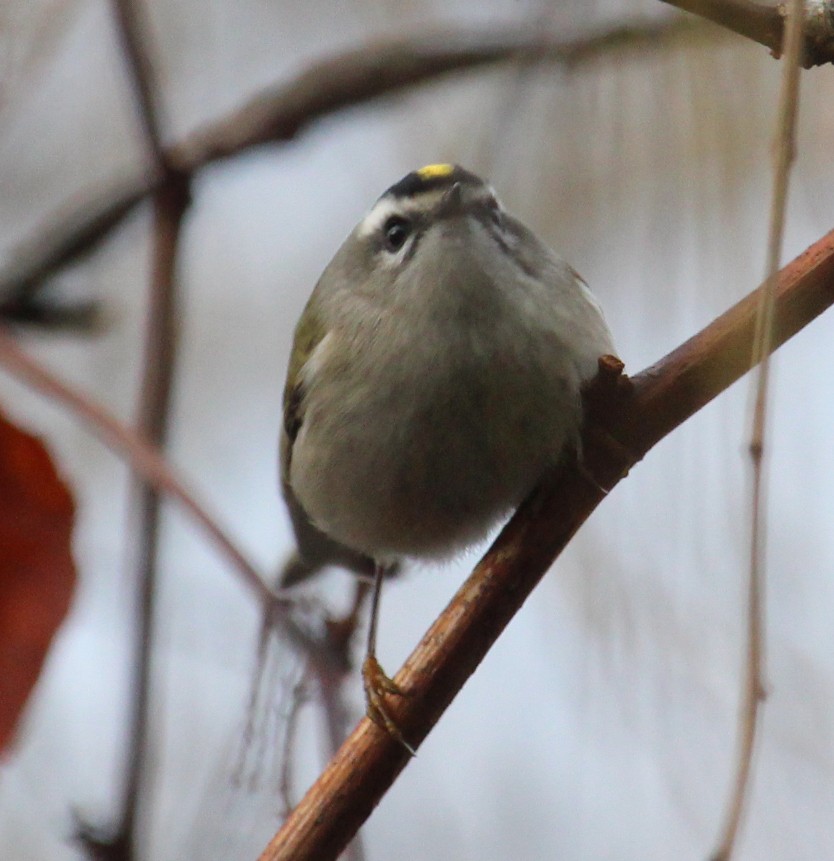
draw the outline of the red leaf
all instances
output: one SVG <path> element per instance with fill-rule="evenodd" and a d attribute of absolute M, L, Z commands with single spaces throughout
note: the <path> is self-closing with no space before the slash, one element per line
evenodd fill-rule
<path fill-rule="evenodd" d="M 70 492 L 60 478 L 44 445 L 9 422 L 0 414 L 0 752 L 12 738 L 18 717 L 38 677 L 52 638 L 68 609 L 75 581 L 75 571 L 71 553 L 71 539 L 74 505 Z"/>

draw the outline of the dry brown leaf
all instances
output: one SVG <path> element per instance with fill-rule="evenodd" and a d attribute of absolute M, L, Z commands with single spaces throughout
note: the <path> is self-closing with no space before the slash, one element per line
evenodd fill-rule
<path fill-rule="evenodd" d="M 11 740 L 21 711 L 38 677 L 51 641 L 69 606 L 75 580 L 75 569 L 71 554 L 71 539 L 74 511 L 73 499 L 41 441 L 12 424 L 0 412 L 0 751 L 4 750 Z"/>

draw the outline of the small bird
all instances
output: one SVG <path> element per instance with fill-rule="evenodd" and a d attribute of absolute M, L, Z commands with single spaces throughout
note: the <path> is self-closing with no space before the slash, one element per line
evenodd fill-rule
<path fill-rule="evenodd" d="M 582 418 L 581 387 L 595 376 L 599 357 L 614 352 L 611 336 L 599 305 L 580 276 L 501 205 L 490 185 L 458 165 L 432 164 L 412 172 L 388 189 L 349 235 L 322 274 L 297 324 L 284 393 L 281 444 L 281 483 L 297 540 L 297 552 L 284 567 L 283 586 L 305 579 L 326 565 L 336 565 L 375 579 L 367 651 L 362 671 L 369 716 L 413 753 L 386 707 L 385 696 L 404 692 L 384 673 L 375 656 L 381 582 L 404 558 L 443 559 L 479 541 L 528 494 L 547 469 L 568 452 L 578 456 Z"/>

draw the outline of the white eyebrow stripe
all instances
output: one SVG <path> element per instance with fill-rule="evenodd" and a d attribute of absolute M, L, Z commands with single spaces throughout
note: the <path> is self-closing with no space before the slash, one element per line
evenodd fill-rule
<path fill-rule="evenodd" d="M 379 232 L 390 217 L 396 215 L 406 218 L 412 217 L 414 212 L 424 211 L 425 207 L 413 198 L 397 198 L 383 195 L 374 205 L 360 222 L 357 227 L 357 238 L 365 238 Z M 499 210 L 506 211 L 491 186 L 483 185 L 487 197 L 491 196 L 496 202 Z M 431 191 L 423 193 L 429 195 Z"/>
<path fill-rule="evenodd" d="M 404 209 L 402 202 L 391 198 L 382 198 L 375 204 L 358 226 L 358 237 L 366 237 L 379 231 L 388 218 L 396 214 L 401 214 Z"/>

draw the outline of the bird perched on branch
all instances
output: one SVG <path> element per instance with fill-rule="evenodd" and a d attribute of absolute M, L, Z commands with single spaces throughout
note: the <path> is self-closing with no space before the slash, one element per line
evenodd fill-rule
<path fill-rule="evenodd" d="M 437 163 L 408 174 L 384 193 L 346 239 L 321 276 L 298 323 L 286 380 L 281 448 L 281 480 L 299 548 L 284 570 L 283 585 L 299 581 L 332 564 L 375 578 L 364 679 L 369 716 L 411 750 L 385 705 L 385 695 L 404 693 L 381 669 L 376 657 L 377 621 L 382 580 L 403 558 L 442 559 L 474 543 L 521 502 L 545 471 L 569 451 L 576 456 L 582 422 L 581 387 L 595 376 L 599 357 L 615 350 L 599 305 L 580 276 L 501 205 L 490 185 L 460 166 Z"/>

